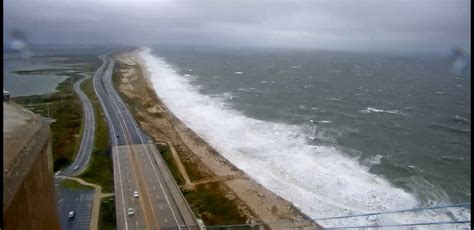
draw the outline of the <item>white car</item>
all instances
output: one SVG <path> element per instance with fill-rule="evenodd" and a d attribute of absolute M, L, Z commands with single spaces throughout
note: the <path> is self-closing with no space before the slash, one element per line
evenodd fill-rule
<path fill-rule="evenodd" d="M 128 208 L 128 215 L 130 216 L 134 215 L 135 211 L 135 209 L 133 208 Z"/>
<path fill-rule="evenodd" d="M 138 199 L 139 195 L 138 191 L 134 191 L 133 195 L 136 199 L 137 197 Z"/>
<path fill-rule="evenodd" d="M 76 166 L 72 169 L 77 170 L 79 169 L 79 166 Z"/>
<path fill-rule="evenodd" d="M 71 218 L 69 219 L 74 218 L 74 213 L 75 215 L 74 211 L 70 211 L 68 215 L 68 218 Z"/>
<path fill-rule="evenodd" d="M 61 171 L 58 171 L 54 174 L 57 176 L 61 174 Z"/>

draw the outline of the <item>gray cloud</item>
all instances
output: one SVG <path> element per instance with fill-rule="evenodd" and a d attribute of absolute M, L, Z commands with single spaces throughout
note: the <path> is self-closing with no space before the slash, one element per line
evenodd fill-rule
<path fill-rule="evenodd" d="M 32 42 L 41 43 L 118 43 L 147 44 L 203 45 L 220 46 L 247 46 L 370 50 L 377 49 L 402 50 L 448 50 L 455 46 L 470 49 L 470 2 L 466 0 L 396 0 L 379 1 L 375 0 L 303 1 L 219 1 L 173 0 L 149 1 L 145 0 L 129 1 L 102 1 L 82 0 L 70 1 L 48 0 L 16 0 L 4 2 L 4 35 L 13 29 L 19 29 L 26 33 Z"/>

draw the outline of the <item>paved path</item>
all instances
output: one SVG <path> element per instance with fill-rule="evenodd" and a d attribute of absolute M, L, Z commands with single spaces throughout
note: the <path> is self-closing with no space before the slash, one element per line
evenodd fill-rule
<path fill-rule="evenodd" d="M 216 176 L 209 178 L 193 182 L 191 182 L 186 170 L 179 157 L 173 145 L 170 141 L 165 142 L 168 146 L 171 152 L 178 169 L 183 177 L 185 181 L 185 184 L 181 186 L 183 188 L 188 190 L 193 189 L 194 189 L 195 186 L 210 183 L 219 182 L 237 179 L 248 179 L 248 176 L 241 174 L 226 175 L 220 176 Z"/>
<path fill-rule="evenodd" d="M 191 181 L 184 166 L 181 161 L 173 145 L 170 141 L 167 141 L 167 144 L 170 150 L 178 168 L 186 183 L 187 184 L 191 184 Z"/>

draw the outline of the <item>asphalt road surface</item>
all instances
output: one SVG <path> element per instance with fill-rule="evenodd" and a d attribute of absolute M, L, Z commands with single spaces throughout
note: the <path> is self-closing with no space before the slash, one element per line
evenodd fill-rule
<path fill-rule="evenodd" d="M 63 188 L 56 186 L 57 193 L 56 194 L 58 205 L 59 217 L 62 229 L 88 229 L 90 224 L 90 219 L 94 190 L 74 190 Z M 64 170 L 57 174 L 63 176 L 75 176 L 85 169 L 90 159 L 94 143 L 95 129 L 95 122 L 94 111 L 91 103 L 87 96 L 81 91 L 80 86 L 82 82 L 91 77 L 85 77 L 74 83 L 73 88 L 75 92 L 78 96 L 83 106 L 83 129 L 82 138 L 79 149 L 74 162 Z M 71 210 L 75 212 L 75 218 L 68 218 L 68 214 Z M 55 184 L 59 184 L 63 178 L 55 177 Z"/>
<path fill-rule="evenodd" d="M 80 88 L 80 84 L 90 77 L 85 77 L 78 81 L 73 85 L 73 89 L 78 96 L 83 106 L 83 135 L 81 141 L 80 147 L 75 160 L 72 164 L 60 173 L 61 175 L 68 176 L 74 176 L 79 174 L 87 165 L 90 159 L 94 143 L 95 129 L 95 122 L 94 111 L 91 103 L 88 98 Z"/>
<path fill-rule="evenodd" d="M 92 204 L 94 196 L 94 190 L 73 190 L 62 188 L 58 186 L 56 187 L 57 195 L 58 199 L 57 204 L 61 229 L 70 229 L 79 230 L 83 229 L 85 230 L 89 229 L 90 219 L 92 208 Z M 75 214 L 73 218 L 69 218 L 68 215 L 71 210 L 73 210 Z"/>
<path fill-rule="evenodd" d="M 125 104 L 114 90 L 112 82 L 112 75 L 115 62 L 106 55 L 100 55 L 103 63 L 96 73 L 93 80 L 94 89 L 103 109 L 107 122 L 111 139 L 114 170 L 114 178 L 116 203 L 117 229 L 199 229 L 197 221 L 157 150 L 149 137 L 142 132 Z M 133 208 L 135 212 L 132 216 L 128 214 L 128 208 Z M 136 199 L 133 194 L 136 190 L 140 195 Z"/>

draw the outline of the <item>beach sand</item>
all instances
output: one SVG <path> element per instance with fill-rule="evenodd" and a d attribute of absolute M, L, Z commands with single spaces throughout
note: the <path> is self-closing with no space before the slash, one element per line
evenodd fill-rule
<path fill-rule="evenodd" d="M 135 116 L 139 117 L 138 121 L 146 133 L 153 137 L 156 142 L 171 142 L 181 160 L 186 167 L 186 171 L 191 172 L 190 180 L 194 182 L 205 181 L 214 181 L 211 183 L 219 183 L 221 188 L 226 191 L 226 197 L 232 197 L 239 208 L 241 214 L 247 216 L 247 222 L 264 222 L 272 229 L 284 229 L 293 228 L 318 229 L 319 227 L 316 223 L 304 220 L 309 218 L 298 210 L 295 206 L 264 187 L 248 176 L 223 157 L 216 151 L 202 138 L 187 127 L 168 110 L 154 92 L 150 78 L 150 74 L 146 69 L 144 62 L 138 55 L 139 49 L 133 52 L 120 54 L 116 58 L 119 65 L 128 67 L 120 69 L 121 77 L 119 88 L 120 93 L 129 99 L 137 102 L 141 105 L 136 107 Z M 220 182 L 218 178 L 224 178 Z M 284 224 L 280 222 L 289 222 Z"/>

